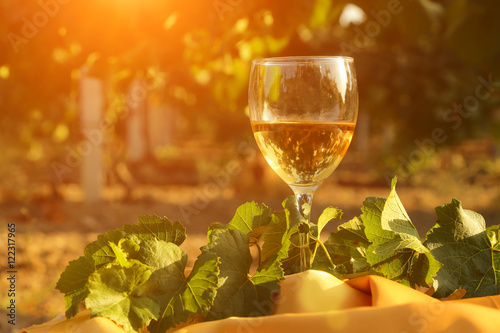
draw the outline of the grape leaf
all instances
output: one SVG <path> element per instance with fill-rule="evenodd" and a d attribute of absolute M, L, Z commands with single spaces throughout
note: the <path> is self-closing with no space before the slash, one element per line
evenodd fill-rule
<path fill-rule="evenodd" d="M 149 325 L 148 330 L 152 333 L 162 333 L 178 324 L 187 320 L 191 314 L 200 314 L 205 316 L 213 304 L 219 280 L 218 258 L 216 254 L 212 253 L 202 253 L 195 262 L 192 270 L 188 277 L 185 276 L 184 271 L 187 260 L 185 256 L 179 257 L 175 264 L 171 266 L 167 266 L 154 272 L 150 282 L 146 284 L 144 293 L 148 294 L 161 306 L 160 317 Z"/>
<path fill-rule="evenodd" d="M 393 180 L 389 197 L 385 199 L 372 197 L 367 198 L 363 203 L 361 219 L 365 227 L 365 233 L 371 244 L 367 247 L 366 259 L 373 269 L 388 278 L 412 286 L 418 285 L 428 287 L 441 265 L 421 242 L 417 231 L 407 214 L 395 190 L 396 181 Z"/>
<path fill-rule="evenodd" d="M 194 314 L 205 315 L 212 305 L 218 283 L 218 258 L 215 254 L 209 253 L 201 255 L 195 263 L 191 273 L 186 279 L 184 272 L 187 261 L 187 256 L 176 244 L 155 238 L 143 239 L 138 249 L 130 239 L 124 239 L 119 242 L 119 247 L 110 242 L 112 248 L 117 254 L 116 263 L 112 264 L 113 271 L 119 266 L 124 270 L 126 278 L 131 279 L 134 272 L 126 269 L 133 267 L 139 267 L 148 268 L 150 276 L 132 289 L 125 285 L 129 282 L 114 278 L 111 289 L 122 293 L 118 296 L 107 290 L 103 295 L 115 299 L 103 305 L 99 304 L 91 297 L 92 290 L 85 301 L 86 305 L 92 309 L 93 314 L 106 316 L 130 330 L 137 330 L 149 324 L 149 332 L 164 332 L 168 329 L 188 319 L 189 315 Z M 146 300 L 153 302 L 154 317 L 148 316 L 141 317 L 134 314 L 137 310 L 132 306 L 145 304 Z M 128 315 L 129 324 L 125 315 L 129 305 L 132 312 Z M 108 306 L 110 311 L 102 311 L 103 306 Z M 122 294 L 125 289 L 128 293 Z"/>
<path fill-rule="evenodd" d="M 343 214 L 343 213 L 340 209 L 331 207 L 327 207 L 322 213 L 319 218 L 317 226 L 318 228 L 317 234 L 320 235 L 324 227 L 331 221 L 335 219 L 341 219 Z"/>
<path fill-rule="evenodd" d="M 98 235 L 97 240 L 87 245 L 84 250 L 84 256 L 92 257 L 95 265 L 98 268 L 104 265 L 112 262 L 117 258 L 115 253 L 109 244 L 111 242 L 115 244 L 119 243 L 120 239 L 127 237 L 127 234 L 121 229 L 107 231 L 105 234 Z"/>
<path fill-rule="evenodd" d="M 264 242 L 261 253 L 262 267 L 269 267 L 274 261 L 278 260 L 282 262 L 282 267 L 286 274 L 290 274 L 297 271 L 300 267 L 300 258 L 298 238 L 298 227 L 304 221 L 296 206 L 294 197 L 289 197 L 282 202 L 284 210 L 273 213 L 271 217 L 271 221 L 268 225 L 269 229 L 265 231 L 262 237 Z"/>
<path fill-rule="evenodd" d="M 186 229 L 179 221 L 171 222 L 168 218 L 164 217 L 161 218 L 155 215 L 143 215 L 138 218 L 138 224 L 126 224 L 123 229 L 128 235 L 133 235 L 141 240 L 146 240 L 154 238 L 160 240 L 173 243 L 179 246 L 183 243 L 186 238 Z"/>
<path fill-rule="evenodd" d="M 155 301 L 148 297 L 139 296 L 135 294 L 136 289 L 147 281 L 151 275 L 151 268 L 136 261 L 131 267 L 122 267 L 118 262 L 101 268 L 96 271 L 89 277 L 88 284 L 89 293 L 85 300 L 85 305 L 92 310 L 92 316 L 104 316 L 109 318 L 129 332 L 138 332 L 152 320 L 158 318 L 160 311 L 160 307 Z"/>
<path fill-rule="evenodd" d="M 209 242 L 212 233 L 214 230 L 221 229 L 227 229 L 227 225 L 224 224 L 219 222 L 213 222 L 209 227 L 207 234 L 207 239 Z"/>
<path fill-rule="evenodd" d="M 487 234 L 492 246 L 492 258 L 493 256 L 492 264 L 494 271 L 495 269 L 495 274 L 497 278 L 497 281 L 500 281 L 500 253 L 499 255 L 500 247 L 500 225 L 494 225 L 487 228 L 486 231 Z M 498 294 L 500 294 L 500 287 L 498 290 Z"/>
<path fill-rule="evenodd" d="M 219 281 L 219 257 L 212 253 L 202 253 L 194 264 L 193 268 L 186 281 L 186 287 L 183 292 L 182 298 L 185 310 L 194 314 L 199 313 L 206 315 L 213 303 L 213 301 L 216 295 L 216 291 Z"/>
<path fill-rule="evenodd" d="M 216 222 L 210 225 L 208 237 L 210 237 L 211 231 L 218 229 L 228 229 L 239 230 L 248 235 L 250 238 L 251 245 L 257 243 L 261 236 L 269 228 L 267 227 L 271 220 L 271 212 L 270 208 L 263 204 L 258 204 L 255 202 L 247 202 L 237 208 L 235 215 L 227 225 Z"/>
<path fill-rule="evenodd" d="M 492 245 L 496 247 L 500 241 L 500 225 L 495 225 L 488 227 L 486 230 L 487 235 Z"/>
<path fill-rule="evenodd" d="M 215 320 L 233 316 L 239 316 L 243 317 L 267 315 L 271 310 L 271 294 L 279 291 L 278 281 L 283 278 L 283 273 L 277 260 L 267 268 L 259 268 L 253 276 L 249 276 L 252 258 L 249 248 L 249 237 L 244 233 L 238 230 L 228 229 L 219 229 L 212 231 L 210 243 L 201 248 L 203 253 L 213 253 L 220 257 L 220 284 L 212 307 L 207 316 L 207 320 Z"/>
<path fill-rule="evenodd" d="M 65 294 L 66 312 L 67 319 L 75 316 L 78 311 L 79 305 L 88 295 L 87 281 L 90 276 L 97 268 L 116 260 L 116 254 L 110 244 L 115 242 L 119 243 L 122 238 L 125 234 L 122 229 L 108 231 L 104 234 L 98 236 L 98 239 L 86 246 L 83 256 L 74 261 L 71 261 L 65 270 L 61 275 L 56 287 L 60 291 Z"/>
<path fill-rule="evenodd" d="M 237 209 L 235 215 L 229 223 L 228 228 L 232 229 L 236 229 L 248 234 L 255 229 L 260 227 L 264 227 L 268 225 L 271 219 L 271 212 L 270 208 L 263 204 L 258 204 L 254 202 L 250 202 L 240 206 Z"/>
<path fill-rule="evenodd" d="M 324 245 L 327 250 L 332 261 L 335 266 L 332 267 L 326 255 L 322 249 L 318 249 L 318 252 L 313 263 L 313 268 L 329 272 L 339 277 L 348 274 L 354 274 L 369 271 L 370 267 L 366 259 L 366 250 L 371 243 L 367 238 L 364 231 L 365 228 L 362 221 L 358 216 L 339 226 L 337 232 L 332 232 Z"/>
<path fill-rule="evenodd" d="M 79 290 L 85 287 L 89 276 L 95 271 L 95 267 L 91 258 L 83 256 L 81 256 L 77 259 L 69 262 L 68 266 L 65 270 L 61 275 L 56 285 L 56 287 L 60 292 L 65 293 L 71 293 Z"/>
<path fill-rule="evenodd" d="M 88 293 L 87 282 L 89 277 L 95 270 L 94 261 L 89 257 L 82 256 L 77 259 L 70 262 L 65 270 L 61 275 L 56 285 L 56 289 L 65 294 L 65 298 L 66 307 L 65 312 L 67 319 L 75 316 L 78 311 L 79 304 L 87 297 Z"/>
<path fill-rule="evenodd" d="M 68 319 L 73 317 L 78 313 L 80 304 L 83 302 L 88 295 L 88 289 L 86 288 L 82 290 L 74 293 L 69 293 L 64 296 L 65 306 L 65 315 Z"/>
<path fill-rule="evenodd" d="M 117 260 L 123 265 L 131 265 L 127 260 L 126 256 L 135 256 L 132 252 L 137 251 L 139 245 L 137 243 L 147 239 L 160 239 L 172 242 L 179 245 L 185 240 L 185 229 L 179 222 L 173 223 L 166 218 L 159 218 L 158 216 L 146 215 L 138 218 L 138 225 L 125 225 L 124 228 L 108 231 L 104 234 L 99 235 L 97 240 L 86 246 L 84 250 L 84 256 L 70 263 L 66 269 L 61 275 L 56 288 L 65 294 L 66 310 L 66 316 L 69 318 L 74 316 L 78 311 L 78 307 L 81 302 L 85 300 L 89 292 L 87 286 L 88 279 L 95 269 L 114 262 Z"/>
<path fill-rule="evenodd" d="M 94 262 L 97 267 L 113 262 L 116 258 L 116 254 L 111 247 L 110 243 L 118 244 L 121 239 L 126 238 L 133 239 L 136 243 L 140 243 L 141 241 L 154 238 L 181 245 L 186 238 L 185 227 L 179 222 L 173 223 L 165 217 L 161 218 L 155 215 L 145 215 L 139 217 L 137 225 L 128 224 L 120 229 L 108 231 L 105 234 L 99 235 L 97 241 L 90 243 L 84 250 L 84 255 L 94 257 Z"/>
<path fill-rule="evenodd" d="M 121 239 L 117 245 L 112 242 L 109 242 L 109 245 L 114 253 L 116 257 L 116 261 L 123 267 L 130 267 L 133 265 L 133 261 L 129 261 L 128 258 L 133 256 L 139 251 L 140 247 L 137 243 L 129 239 Z"/>
<path fill-rule="evenodd" d="M 444 264 L 442 269 L 438 273 L 435 279 L 435 297 L 442 298 L 448 296 L 457 289 L 462 288 L 467 291 L 464 297 L 475 297 L 498 294 L 500 290 L 500 245 L 498 241 L 498 225 L 486 229 L 484 218 L 479 214 L 469 210 L 463 209 L 461 203 L 453 198 L 452 202 L 436 208 L 437 224 L 428 232 L 425 244 L 436 258 Z"/>
<path fill-rule="evenodd" d="M 297 225 L 290 228 L 287 216 L 288 212 L 286 211 L 280 211 L 274 213 L 266 231 L 264 233 L 262 237 L 264 241 L 261 252 L 261 260 L 264 261 L 273 255 L 278 256 L 272 259 L 276 259 L 280 260 L 287 257 L 289 242 L 290 232 L 297 232 Z"/>
<path fill-rule="evenodd" d="M 185 263 L 187 260 L 187 255 L 180 247 L 173 243 L 155 239 L 149 239 L 141 242 L 139 250 L 134 258 L 140 262 L 152 268 L 154 273 L 159 269 L 165 269 L 166 266 L 170 271 L 176 270 L 184 272 Z"/>

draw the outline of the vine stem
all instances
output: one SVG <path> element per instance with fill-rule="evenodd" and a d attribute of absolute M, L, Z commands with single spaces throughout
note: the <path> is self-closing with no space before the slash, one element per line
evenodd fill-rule
<path fill-rule="evenodd" d="M 330 255 L 329 254 L 326 248 L 321 240 L 315 237 L 311 236 L 311 237 L 316 243 L 320 245 L 320 246 L 323 250 L 329 262 L 331 267 L 333 268 L 335 267 Z M 313 261 L 315 257 L 317 249 L 317 246 L 316 248 L 311 259 L 311 261 Z"/>
<path fill-rule="evenodd" d="M 250 247 L 255 246 L 257 248 L 258 256 L 258 265 L 260 266 L 262 262 L 262 251 L 257 239 L 254 240 L 256 241 L 251 241 L 255 238 L 252 237 L 250 240 Z"/>
<path fill-rule="evenodd" d="M 257 243 L 259 242 L 255 242 L 255 246 L 257 247 L 258 253 L 258 261 L 259 265 L 262 263 L 261 248 L 259 244 Z"/>

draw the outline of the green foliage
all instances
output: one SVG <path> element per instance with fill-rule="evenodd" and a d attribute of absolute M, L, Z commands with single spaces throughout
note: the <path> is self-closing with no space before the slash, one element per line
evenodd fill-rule
<path fill-rule="evenodd" d="M 436 276 L 436 297 L 446 297 L 460 287 L 467 291 L 465 297 L 474 297 L 492 295 L 500 293 L 500 245 L 498 241 L 498 225 L 486 229 L 484 218 L 479 214 L 469 210 L 463 209 L 460 202 L 452 199 L 452 202 L 436 208 L 437 224 L 429 231 L 425 244 L 436 258 L 443 263 L 443 267 Z"/>
<path fill-rule="evenodd" d="M 299 270 L 300 249 L 298 243 L 299 235 L 309 237 L 313 269 L 323 270 L 343 279 L 347 279 L 366 274 L 377 274 L 412 287 L 434 287 L 436 298 L 443 298 L 462 288 L 466 290 L 465 297 L 496 295 L 500 290 L 500 225 L 485 228 L 484 219 L 477 213 L 463 209 L 457 200 L 436 209 L 437 223 L 428 233 L 426 240 L 422 241 L 396 193 L 394 178 L 388 198 L 369 197 L 363 202 L 362 214 L 339 226 L 337 232 L 332 232 L 324 245 L 320 240 L 320 233 L 328 222 L 341 218 L 342 212 L 338 208 L 327 207 L 320 216 L 317 224 L 305 222 L 298 210 L 293 197 L 283 200 L 283 210 L 272 212 L 266 205 L 249 202 L 238 207 L 234 216 L 227 224 L 215 223 L 209 228 L 207 244 L 203 247 L 190 273 L 186 273 L 187 256 L 179 247 L 186 235 L 182 225 L 163 218 L 147 215 L 140 217 L 137 225 L 127 225 L 120 229 L 107 232 L 85 248 L 85 255 L 69 263 L 55 287 L 65 294 L 67 318 L 75 316 L 82 301 L 92 312 L 92 316 L 106 316 L 130 332 L 138 332 L 147 326 L 150 332 L 163 333 L 194 316 L 210 320 L 217 320 L 233 316 L 250 317 L 272 314 L 274 294 L 279 292 L 279 280 Z M 258 256 L 253 258 L 250 247 L 257 247 Z"/>
<path fill-rule="evenodd" d="M 56 288 L 65 294 L 66 306 L 66 316 L 70 318 L 76 314 L 81 302 L 91 309 L 93 316 L 106 316 L 122 326 L 129 332 L 139 332 L 145 326 L 150 325 L 150 332 L 164 332 L 169 328 L 187 320 L 191 314 L 206 315 L 213 303 L 219 281 L 219 260 L 216 255 L 209 253 L 202 254 L 196 261 L 190 274 L 186 277 L 184 273 L 188 257 L 179 247 L 186 237 L 184 227 L 178 222 L 172 223 L 169 219 L 148 215 L 140 217 L 137 225 L 125 225 L 123 229 L 114 230 L 98 236 L 98 240 L 85 247 L 85 255 L 70 263 L 59 279 Z"/>
<path fill-rule="evenodd" d="M 217 294 L 212 307 L 207 316 L 208 321 L 226 318 L 232 316 L 244 316 L 242 317 L 269 315 L 272 308 L 272 301 L 271 294 L 279 291 L 278 281 L 284 277 L 279 261 L 275 261 L 269 268 L 259 268 L 251 277 L 249 274 L 252 262 L 252 257 L 249 248 L 249 237 L 240 230 L 217 230 L 212 233 L 210 243 L 202 248 L 202 253 L 213 253 L 220 257 L 221 262 L 220 269 L 220 278 L 223 282 L 217 290 Z"/>
<path fill-rule="evenodd" d="M 271 310 L 272 294 L 279 291 L 278 281 L 284 277 L 279 260 L 270 263 L 269 267 L 259 267 L 253 275 L 249 275 L 252 259 L 249 248 L 251 238 L 237 228 L 245 228 L 249 235 L 259 238 L 262 233 L 261 228 L 271 220 L 267 206 L 250 203 L 240 207 L 228 227 L 210 232 L 210 243 L 203 248 L 190 273 L 186 276 L 187 255 L 179 248 L 186 236 L 184 227 L 178 222 L 174 223 L 167 219 L 149 215 L 140 216 L 136 225 L 126 225 L 120 229 L 110 231 L 98 236 L 98 240 L 87 246 L 82 257 L 70 263 L 59 279 L 56 288 L 66 295 L 66 316 L 70 318 L 76 314 L 82 301 L 92 312 L 92 316 L 106 316 L 130 332 L 139 332 L 147 325 L 150 332 L 164 332 L 182 322 L 186 322 L 191 315 L 202 316 L 210 320 L 224 318 L 232 315 L 247 316 L 256 316 L 269 314 Z"/>
<path fill-rule="evenodd" d="M 125 225 L 123 229 L 125 233 L 134 235 L 142 241 L 146 240 L 155 239 L 173 243 L 179 246 L 183 243 L 186 237 L 186 231 L 184 226 L 178 221 L 172 222 L 165 217 L 161 218 L 158 222 L 158 217 L 153 215 L 145 215 L 139 217 L 137 224 L 133 225 L 129 224 Z"/>
<path fill-rule="evenodd" d="M 365 227 L 365 234 L 371 243 L 366 250 L 366 259 L 373 269 L 390 279 L 412 286 L 427 286 L 432 283 L 432 279 L 436 274 L 441 265 L 423 245 L 416 229 L 413 225 L 395 191 L 395 181 L 393 181 L 391 192 L 387 200 L 378 198 L 368 198 L 364 203 L 362 209 L 363 213 L 360 217 Z"/>
<path fill-rule="evenodd" d="M 434 297 L 445 298 L 461 287 L 467 291 L 464 297 L 473 297 L 498 294 L 500 290 L 500 268 L 499 225 L 486 228 L 482 215 L 472 211 L 463 209 L 460 202 L 454 199 L 451 203 L 436 208 L 437 223 L 427 234 L 423 243 L 395 191 L 395 179 L 388 199 L 370 197 L 366 199 L 361 209 L 363 214 L 339 226 L 337 233 L 332 233 L 324 244 L 331 261 L 327 257 L 325 253 L 319 252 L 312 268 L 324 270 L 344 279 L 362 274 L 378 274 L 413 287 L 420 286 L 427 287 L 432 285 L 435 290 Z"/>
<path fill-rule="evenodd" d="M 140 263 L 136 262 L 129 267 L 124 267 L 117 263 L 101 268 L 95 272 L 89 277 L 88 282 L 89 295 L 85 298 L 85 305 L 92 310 L 92 316 L 102 316 L 107 317 L 123 327 L 128 332 L 138 332 L 153 319 L 158 318 L 160 309 L 158 304 L 148 297 L 143 297 L 135 295 L 136 290 L 149 279 L 152 273 L 150 268 Z"/>
<path fill-rule="evenodd" d="M 340 209 L 331 207 L 327 207 L 318 218 L 317 230 L 317 234 L 320 235 L 323 229 L 327 224 L 333 220 L 340 219 L 342 218 L 343 213 Z"/>
<path fill-rule="evenodd" d="M 77 259 L 70 262 L 58 281 L 56 287 L 59 291 L 65 294 L 66 312 L 66 317 L 70 318 L 77 315 L 80 303 L 87 297 L 89 292 L 87 285 L 88 280 L 95 270 L 94 260 L 88 256 L 82 256 Z"/>
<path fill-rule="evenodd" d="M 290 197 L 282 202 L 284 210 L 276 212 L 273 215 L 268 229 L 263 235 L 263 243 L 261 260 L 263 266 L 269 266 L 271 261 L 280 260 L 285 274 L 292 274 L 300 271 L 300 253 L 299 234 L 304 233 L 311 232 L 311 236 L 317 236 L 317 228 L 311 229 L 306 225 L 304 219 L 297 208 L 294 197 Z M 301 226 L 307 226 L 307 230 L 301 230 Z M 312 246 L 316 246 L 316 242 L 312 242 Z"/>
<path fill-rule="evenodd" d="M 231 221 L 227 224 L 226 228 L 231 229 L 238 230 L 248 235 L 251 243 L 256 243 L 268 227 L 272 217 L 270 216 L 271 210 L 266 205 L 253 202 L 241 206 L 237 208 L 235 215 Z"/>
<path fill-rule="evenodd" d="M 281 260 L 287 258 L 288 254 L 288 250 L 291 244 L 290 239 L 292 235 L 298 232 L 298 224 L 291 224 L 289 211 L 276 212 L 272 215 L 272 219 L 268 226 L 269 228 L 263 235 L 263 244 L 261 252 L 261 260 L 265 261 L 269 259 L 274 260 L 274 256 Z M 287 201 L 294 200 L 292 199 L 287 199 Z"/>
<path fill-rule="evenodd" d="M 156 277 L 145 283 L 143 293 L 161 305 L 160 315 L 148 328 L 150 332 L 164 332 L 169 328 L 173 327 L 182 322 L 186 322 L 190 315 L 200 315 L 205 316 L 213 304 L 217 286 L 219 282 L 219 271 L 218 267 L 219 261 L 216 255 L 210 254 L 203 254 L 198 257 L 190 274 L 186 277 L 184 274 L 186 263 L 186 256 L 181 256 L 175 265 L 166 265 L 156 271 Z"/>
<path fill-rule="evenodd" d="M 364 223 L 358 216 L 353 219 L 340 225 L 337 232 L 332 232 L 327 240 L 324 244 L 326 251 L 318 251 L 313 264 L 313 268 L 323 270 L 331 273 L 339 277 L 343 276 L 356 274 L 365 272 L 376 273 L 371 268 L 366 259 L 366 252 L 370 242 L 366 236 Z"/>
<path fill-rule="evenodd" d="M 417 231 L 404 208 L 395 190 L 396 182 L 394 178 L 391 191 L 387 199 L 382 198 L 370 197 L 365 200 L 361 209 L 363 214 L 340 226 L 338 233 L 332 233 L 325 246 L 332 259 L 331 263 L 325 259 L 325 254 L 317 258 L 318 262 L 313 265 L 314 268 L 326 270 L 340 277 L 359 274 L 364 272 L 379 274 L 388 278 L 413 287 L 420 286 L 429 287 L 441 266 L 431 253 L 422 243 Z"/>

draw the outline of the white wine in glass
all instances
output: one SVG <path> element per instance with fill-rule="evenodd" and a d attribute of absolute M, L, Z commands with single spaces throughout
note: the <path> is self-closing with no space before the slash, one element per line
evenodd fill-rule
<path fill-rule="evenodd" d="M 344 156 L 351 142 L 356 124 L 358 108 L 358 91 L 353 59 L 348 57 L 287 57 L 254 60 L 250 77 L 249 90 L 249 104 L 251 125 L 257 144 L 270 166 L 292 189 L 296 198 L 298 209 L 308 223 L 314 192 L 322 182 L 332 174 Z M 301 234 L 300 243 L 300 271 L 310 268 L 309 236 Z"/>

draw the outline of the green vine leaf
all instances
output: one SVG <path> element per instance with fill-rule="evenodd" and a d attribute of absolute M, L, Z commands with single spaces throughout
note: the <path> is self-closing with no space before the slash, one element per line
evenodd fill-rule
<path fill-rule="evenodd" d="M 152 273 L 150 268 L 140 263 L 136 262 L 130 267 L 124 267 L 119 264 L 112 264 L 108 266 L 100 268 L 89 277 L 88 284 L 89 293 L 85 300 L 85 305 L 92 310 L 92 316 L 102 316 L 107 317 L 123 327 L 128 332 L 140 332 L 144 326 L 148 325 L 152 319 L 158 318 L 160 310 L 159 306 L 152 298 L 138 296 L 134 294 L 137 288 L 143 284 L 148 280 Z"/>
<path fill-rule="evenodd" d="M 234 216 L 232 220 L 228 223 L 228 228 L 233 229 L 239 230 L 247 234 L 258 228 L 267 226 L 271 220 L 271 212 L 270 208 L 263 204 L 258 204 L 254 202 L 250 202 L 252 203 L 247 203 L 238 207 Z"/>
<path fill-rule="evenodd" d="M 276 260 L 280 261 L 285 274 L 290 274 L 298 271 L 300 267 L 299 246 L 298 233 L 299 235 L 299 227 L 304 221 L 296 206 L 294 197 L 289 197 L 282 202 L 284 210 L 276 212 L 271 216 L 271 221 L 268 225 L 269 229 L 265 231 L 262 237 L 264 242 L 262 248 L 262 267 L 268 267 Z"/>
<path fill-rule="evenodd" d="M 110 243 L 118 244 L 120 240 L 127 237 L 127 233 L 125 233 L 121 228 L 116 230 L 110 230 L 105 233 L 98 236 L 97 240 L 87 245 L 84 250 L 84 255 L 87 257 L 92 257 L 95 265 L 98 268 L 104 265 L 111 263 L 116 260 L 116 255 L 112 248 L 111 249 Z"/>
<path fill-rule="evenodd" d="M 428 232 L 425 244 L 436 258 L 443 263 L 443 267 L 436 276 L 435 291 L 434 296 L 440 298 L 446 297 L 457 289 L 461 288 L 466 290 L 465 298 L 492 295 L 500 293 L 500 243 L 498 243 L 498 225 L 486 229 L 484 218 L 479 214 L 469 210 L 463 209 L 461 203 L 453 198 L 452 202 L 436 208 L 437 224 Z"/>
<path fill-rule="evenodd" d="M 173 222 L 165 217 L 159 217 L 155 215 L 144 215 L 139 217 L 137 224 L 126 224 L 123 229 L 125 233 L 126 233 L 140 239 L 140 241 L 152 239 L 157 239 L 173 243 L 179 246 L 183 243 L 186 238 L 186 229 L 179 221 Z"/>
<path fill-rule="evenodd" d="M 268 315 L 271 310 L 272 294 L 279 291 L 278 281 L 284 277 L 278 260 L 266 268 L 259 267 L 254 274 L 250 276 L 250 268 L 252 264 L 252 257 L 249 248 L 249 237 L 240 230 L 226 229 L 220 229 L 212 231 L 210 243 L 202 248 L 202 253 L 215 253 L 220 259 L 220 283 L 214 303 L 207 316 L 208 321 L 226 318 L 230 316 L 239 316 L 244 317 Z"/>
<path fill-rule="evenodd" d="M 432 283 L 441 265 L 432 255 L 428 249 L 423 245 L 416 229 L 411 221 L 398 196 L 395 189 L 397 181 L 393 180 L 391 191 L 387 199 L 368 197 L 363 204 L 361 219 L 365 227 L 366 238 L 371 242 L 367 249 L 366 259 L 373 269 L 388 278 L 413 287 L 417 285 L 427 287 Z"/>
<path fill-rule="evenodd" d="M 327 258 L 324 251 L 318 250 L 317 254 L 313 263 L 313 269 L 323 270 L 331 273 L 339 277 L 350 274 L 356 274 L 370 271 L 370 266 L 367 262 L 366 257 L 366 251 L 370 243 L 365 234 L 364 230 L 365 228 L 362 221 L 358 216 L 339 226 L 337 232 L 331 233 L 328 239 L 324 244 L 335 267 L 331 267 L 330 262 Z"/>
<path fill-rule="evenodd" d="M 202 253 L 196 261 L 190 274 L 186 277 L 184 273 L 186 262 L 186 256 L 178 257 L 175 267 L 167 266 L 154 272 L 152 276 L 152 282 L 146 285 L 147 291 L 142 291 L 146 293 L 160 305 L 160 316 L 149 325 L 148 329 L 150 333 L 162 333 L 180 323 L 187 321 L 190 315 L 199 315 L 206 316 L 214 301 L 219 280 L 219 260 L 217 255 L 212 253 Z"/>
<path fill-rule="evenodd" d="M 91 257 L 82 256 L 77 259 L 70 262 L 65 270 L 61 275 L 56 285 L 56 289 L 65 294 L 64 298 L 66 305 L 65 314 L 67 318 L 71 318 L 77 314 L 80 303 L 88 296 L 88 288 L 87 283 L 89 278 L 95 270 L 94 262 Z"/>
<path fill-rule="evenodd" d="M 271 212 L 270 208 L 263 204 L 258 204 L 254 202 L 248 202 L 238 207 L 234 216 L 230 222 L 226 225 L 216 222 L 210 226 L 208 236 L 210 239 L 210 234 L 217 229 L 227 229 L 238 230 L 248 235 L 250 239 L 251 244 L 256 244 L 264 232 L 268 229 L 268 225 L 271 221 Z"/>
<path fill-rule="evenodd" d="M 334 220 L 338 220 L 342 218 L 343 213 L 341 209 L 331 207 L 327 207 L 322 213 L 318 219 L 318 236 L 320 236 L 324 227 L 331 221 Z"/>

